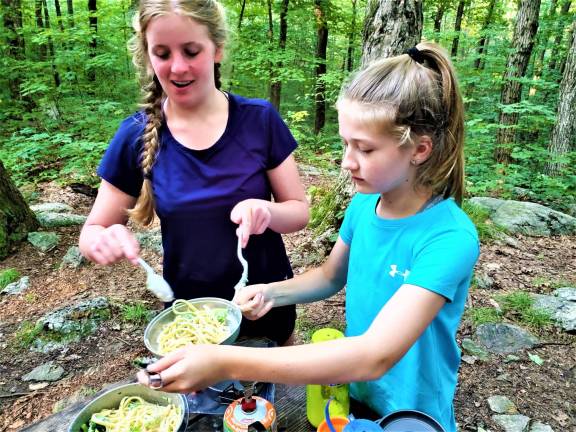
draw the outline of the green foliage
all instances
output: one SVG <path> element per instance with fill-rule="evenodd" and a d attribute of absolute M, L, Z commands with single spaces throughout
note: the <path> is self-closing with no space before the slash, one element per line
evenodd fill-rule
<path fill-rule="evenodd" d="M 9 268 L 0 272 L 0 291 L 4 289 L 7 285 L 16 281 L 19 279 L 21 275 L 20 275 L 19 271 L 13 268 Z"/>
<path fill-rule="evenodd" d="M 513 320 L 535 328 L 545 327 L 551 324 L 552 320 L 549 314 L 541 310 L 537 310 L 533 308 L 534 299 L 528 293 L 519 291 L 506 295 L 498 296 L 496 299 L 501 306 L 503 315 Z"/>
<path fill-rule="evenodd" d="M 154 314 L 154 311 L 148 308 L 146 304 L 139 302 L 130 304 L 122 305 L 121 310 L 122 315 L 121 316 L 123 321 L 132 323 L 137 324 L 143 324 L 147 323 Z"/>
<path fill-rule="evenodd" d="M 479 206 L 472 204 L 469 200 L 464 200 L 462 207 L 474 224 L 478 232 L 479 238 L 482 243 L 491 241 L 497 238 L 499 233 L 504 231 L 502 228 L 492 224 L 489 218 L 489 212 L 485 209 Z"/>
<path fill-rule="evenodd" d="M 498 323 L 502 321 L 502 315 L 497 309 L 489 307 L 480 307 L 476 308 L 472 308 L 466 311 L 466 315 L 473 323 L 476 326 L 483 324 Z"/>
<path fill-rule="evenodd" d="M 30 347 L 43 331 L 43 326 L 39 323 L 33 323 L 29 321 L 25 321 L 20 324 L 18 329 L 15 333 L 12 340 L 13 344 L 16 348 L 26 349 Z"/>

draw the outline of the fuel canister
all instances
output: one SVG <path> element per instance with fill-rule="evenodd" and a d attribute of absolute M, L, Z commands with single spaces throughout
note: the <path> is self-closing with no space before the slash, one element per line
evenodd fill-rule
<path fill-rule="evenodd" d="M 223 422 L 223 428 L 224 432 L 237 432 L 262 431 L 277 432 L 277 427 L 276 410 L 271 402 L 261 397 L 253 395 L 251 390 L 247 390 L 244 397 L 236 400 L 229 405 L 224 413 Z"/>

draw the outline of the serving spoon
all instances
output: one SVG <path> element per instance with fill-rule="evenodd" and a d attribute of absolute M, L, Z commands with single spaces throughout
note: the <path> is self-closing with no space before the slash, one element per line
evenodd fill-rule
<path fill-rule="evenodd" d="M 137 262 L 144 268 L 147 274 L 147 279 L 146 283 L 148 289 L 154 293 L 159 299 L 165 302 L 169 302 L 174 300 L 174 295 L 172 290 L 169 285 L 164 279 L 164 278 L 156 273 L 151 266 L 146 263 L 142 258 L 138 258 Z"/>
<path fill-rule="evenodd" d="M 237 246 L 237 254 L 238 258 L 242 265 L 243 271 L 240 279 L 234 287 L 236 293 L 240 291 L 241 289 L 245 287 L 248 281 L 248 264 L 242 253 L 241 238 L 239 235 Z"/>

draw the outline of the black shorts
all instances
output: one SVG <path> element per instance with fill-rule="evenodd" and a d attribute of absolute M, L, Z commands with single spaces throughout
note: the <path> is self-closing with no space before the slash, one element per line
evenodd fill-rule
<path fill-rule="evenodd" d="M 292 334 L 295 328 L 296 314 L 296 309 L 295 305 L 290 305 L 273 308 L 267 314 L 257 320 L 249 320 L 243 317 L 240 329 L 240 336 L 253 337 L 266 337 L 274 341 L 280 346 L 284 344 Z"/>

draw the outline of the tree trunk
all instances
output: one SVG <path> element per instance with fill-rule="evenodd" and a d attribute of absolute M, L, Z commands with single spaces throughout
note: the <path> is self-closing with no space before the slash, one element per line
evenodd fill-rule
<path fill-rule="evenodd" d="M 325 122 L 326 105 L 325 98 L 325 83 L 323 79 L 326 72 L 326 60 L 328 37 L 328 26 L 326 18 L 326 2 L 329 0 L 314 0 L 314 11 L 316 19 L 317 40 L 315 56 L 316 67 L 315 68 L 315 120 L 314 133 L 318 134 L 324 126 Z"/>
<path fill-rule="evenodd" d="M 287 37 L 287 17 L 289 4 L 289 0 L 282 0 L 280 15 L 279 42 L 280 51 L 283 53 L 285 49 Z M 278 111 L 280 108 L 282 83 L 275 72 L 275 75 L 270 88 L 270 98 L 271 102 Z M 274 70 L 278 71 L 282 69 L 283 63 L 280 61 L 275 64 Z"/>
<path fill-rule="evenodd" d="M 38 226 L 35 216 L 29 208 L 21 194 L 9 177 L 0 159 L 0 259 L 4 258 L 8 255 L 11 244 L 24 239 L 29 231 L 35 230 Z"/>
<path fill-rule="evenodd" d="M 540 0 L 522 0 L 516 19 L 516 23 L 512 45 L 513 50 L 508 58 L 507 65 L 504 75 L 501 96 L 501 105 L 511 105 L 517 103 L 521 100 L 522 83 L 518 80 L 525 76 L 527 67 L 532 51 L 538 27 L 538 18 L 540 6 Z M 495 152 L 495 161 L 506 164 L 510 162 L 511 146 L 515 138 L 515 127 L 518 122 L 518 113 L 507 113 L 502 110 L 499 117 L 500 130 L 498 130 Z"/>
<path fill-rule="evenodd" d="M 48 54 L 50 59 L 51 65 L 55 86 L 57 89 L 61 84 L 59 73 L 56 67 L 54 59 L 55 53 L 53 41 L 51 36 L 49 34 L 48 39 Z M 46 30 L 51 28 L 48 8 L 46 0 L 43 0 L 44 16 L 44 22 Z"/>
<path fill-rule="evenodd" d="M 556 176 L 560 171 L 562 166 L 559 162 L 554 162 L 554 158 L 572 151 L 576 150 L 575 140 L 576 142 L 576 33 L 573 31 L 571 46 L 568 53 L 565 69 L 560 88 L 557 116 L 557 121 L 552 134 L 552 138 L 548 149 L 551 155 L 552 160 L 547 166 L 546 170 L 549 175 Z"/>
<path fill-rule="evenodd" d="M 564 75 L 566 63 L 567 63 L 567 56 L 564 56 L 561 60 L 560 64 L 559 69 L 560 74 Z M 569 36 L 569 40 L 572 40 L 576 31 L 576 21 L 572 23 L 572 29 L 570 32 Z"/>
<path fill-rule="evenodd" d="M 465 0 L 461 0 L 458 5 L 456 16 L 455 24 L 455 28 L 454 28 L 456 35 L 453 40 L 452 44 L 451 55 L 454 58 L 456 58 L 458 52 L 459 38 L 460 34 L 463 15 L 464 14 Z"/>
<path fill-rule="evenodd" d="M 550 58 L 549 71 L 555 70 L 557 66 L 558 54 L 558 50 L 562 45 L 562 41 L 564 32 L 562 24 L 570 9 L 571 4 L 571 0 L 566 0 L 563 4 L 559 16 L 558 25 L 554 33 L 556 34 L 555 40 L 552 49 Z"/>
<path fill-rule="evenodd" d="M 483 64 L 482 59 L 485 54 L 488 38 L 487 32 L 491 22 L 492 22 L 492 15 L 494 15 L 494 8 L 496 5 L 496 0 L 490 0 L 490 4 L 488 4 L 488 11 L 486 14 L 486 18 L 483 23 L 480 32 L 480 39 L 478 42 L 478 56 L 474 62 L 474 67 L 477 69 L 481 69 L 484 67 Z"/>
<path fill-rule="evenodd" d="M 54 0 L 55 11 L 56 13 L 58 26 L 61 32 L 64 32 L 64 27 L 62 18 L 62 14 L 59 0 Z"/>
<path fill-rule="evenodd" d="M 348 72 L 352 72 L 354 65 L 354 43 L 356 32 L 357 8 L 357 0 L 352 0 L 352 19 L 350 31 L 348 35 L 348 41 L 347 56 L 346 69 Z"/>
<path fill-rule="evenodd" d="M 439 42 L 440 37 L 439 36 L 441 29 L 442 20 L 446 9 L 446 4 L 442 1 L 438 3 L 438 8 L 435 15 L 434 22 L 434 38 L 436 42 Z"/>
<path fill-rule="evenodd" d="M 97 44 L 97 32 L 98 28 L 97 15 L 97 0 L 88 0 L 89 21 L 89 25 L 91 32 L 91 37 L 89 47 L 89 54 L 90 58 L 94 58 L 96 56 Z M 96 80 L 95 69 L 89 69 L 87 79 L 93 82 Z"/>
<path fill-rule="evenodd" d="M 44 24 L 42 14 L 43 0 L 35 0 L 35 19 L 38 32 L 41 32 L 44 28 Z M 44 43 L 40 43 L 38 47 L 38 56 L 40 60 L 45 60 L 47 56 L 47 48 Z"/>
<path fill-rule="evenodd" d="M 8 56 L 17 61 L 21 61 L 25 59 L 25 41 L 21 34 L 22 26 L 22 10 L 20 0 L 1 0 L 4 7 L 3 21 L 4 27 L 7 32 Z M 20 88 L 21 79 L 19 75 L 14 75 L 9 80 L 9 87 L 11 99 L 16 100 L 21 99 Z"/>
<path fill-rule="evenodd" d="M 239 37 L 240 39 L 241 28 L 245 10 L 246 4 L 246 0 L 242 0 L 241 9 L 239 15 L 237 27 L 237 37 Z M 229 79 L 228 91 L 231 92 L 233 91 L 234 83 L 234 65 L 233 63 L 230 70 Z"/>
<path fill-rule="evenodd" d="M 406 0 L 401 2 L 394 0 L 368 0 L 363 33 L 363 44 L 362 67 L 377 59 L 389 57 L 400 54 L 417 44 L 421 39 L 423 23 L 423 11 L 422 0 Z"/>
<path fill-rule="evenodd" d="M 67 0 L 67 17 L 68 27 L 70 28 L 74 28 L 75 26 L 74 17 L 73 0 Z"/>

